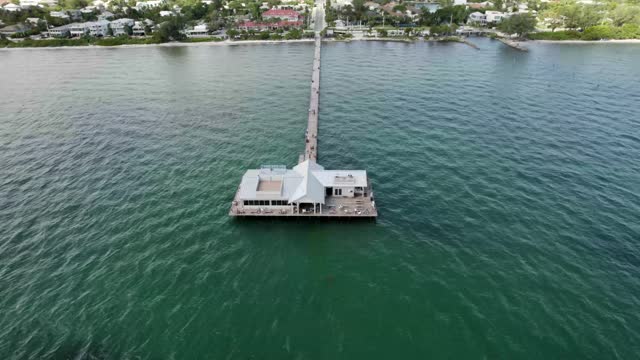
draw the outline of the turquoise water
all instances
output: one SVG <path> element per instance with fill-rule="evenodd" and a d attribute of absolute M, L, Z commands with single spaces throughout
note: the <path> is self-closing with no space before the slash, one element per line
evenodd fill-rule
<path fill-rule="evenodd" d="M 579 45 L 531 44 L 529 53 L 520 53 L 488 39 L 474 39 L 481 51 L 460 44 L 340 43 L 323 45 L 319 159 L 326 168 L 366 168 L 375 186 L 380 215 L 378 222 L 234 221 L 226 215 L 243 170 L 266 163 L 294 165 L 303 146 L 313 46 L 305 44 L 0 51 L 0 358 L 197 359 L 295 358 L 299 359 L 442 358 L 460 359 L 529 358 L 630 359 L 640 352 L 640 157 L 639 112 L 640 46 L 613 44 Z"/>

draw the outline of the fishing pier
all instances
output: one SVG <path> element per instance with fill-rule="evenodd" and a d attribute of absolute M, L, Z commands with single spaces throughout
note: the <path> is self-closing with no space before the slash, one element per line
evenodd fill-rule
<path fill-rule="evenodd" d="M 318 162 L 318 130 L 320 87 L 321 47 L 322 43 L 320 32 L 322 25 L 318 26 L 318 20 L 324 25 L 324 4 L 317 2 L 316 7 L 316 26 L 313 64 L 311 82 L 311 90 L 304 150 L 298 157 L 298 164 L 291 169 L 287 169 L 285 165 L 263 165 L 258 169 L 251 169 L 246 171 L 236 192 L 228 215 L 234 217 L 293 217 L 354 218 L 375 219 L 378 215 L 371 183 L 365 170 L 326 170 Z"/>

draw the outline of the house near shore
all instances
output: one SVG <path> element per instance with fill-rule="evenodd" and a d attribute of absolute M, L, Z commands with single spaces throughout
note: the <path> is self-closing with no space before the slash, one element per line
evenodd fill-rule
<path fill-rule="evenodd" d="M 20 7 L 23 9 L 29 8 L 32 7 L 37 7 L 39 4 L 39 0 L 20 0 L 19 3 Z"/>
<path fill-rule="evenodd" d="M 53 18 L 58 18 L 67 20 L 71 18 L 70 17 L 65 11 L 52 11 L 48 14 Z"/>
<path fill-rule="evenodd" d="M 505 13 L 497 11 L 486 11 L 485 14 L 487 23 L 498 23 L 502 21 L 503 19 L 513 15 L 509 13 Z"/>
<path fill-rule="evenodd" d="M 51 7 L 55 6 L 59 3 L 58 2 L 57 0 L 20 0 L 19 3 L 22 9 L 32 7 L 41 6 L 41 7 L 45 5 Z"/>
<path fill-rule="evenodd" d="M 280 29 L 299 28 L 303 26 L 303 21 L 290 21 L 268 22 L 259 22 L 245 21 L 238 26 L 238 29 L 249 31 L 247 30 L 264 31 Z"/>
<path fill-rule="evenodd" d="M 487 19 L 485 14 L 480 12 L 474 12 L 470 14 L 469 14 L 467 22 L 470 24 L 475 24 L 483 26 L 487 24 Z"/>
<path fill-rule="evenodd" d="M 15 4 L 11 3 L 9 3 L 3 6 L 3 10 L 7 11 L 12 12 L 20 11 L 21 9 L 20 5 Z"/>
<path fill-rule="evenodd" d="M 107 36 L 110 22 L 105 20 L 101 20 L 93 22 L 77 23 L 73 23 L 63 26 L 51 29 L 49 31 L 50 36 L 55 37 L 65 37 L 63 36 L 80 37 L 86 35 L 97 37 Z M 66 34 L 66 30 L 68 30 L 68 35 L 62 35 Z"/>
<path fill-rule="evenodd" d="M 160 6 L 164 4 L 166 2 L 163 0 L 152 0 L 150 1 L 136 2 L 135 9 L 139 11 L 149 8 L 155 8 Z"/>
<path fill-rule="evenodd" d="M 201 38 L 208 37 L 209 35 L 209 30 L 207 25 L 205 24 L 200 24 L 202 25 L 197 25 L 190 29 L 185 30 L 185 35 L 189 38 Z"/>
<path fill-rule="evenodd" d="M 511 13 L 506 13 L 495 11 L 486 11 L 484 14 L 479 12 L 474 12 L 469 15 L 468 19 L 468 23 L 477 24 L 483 26 L 489 24 L 495 24 L 500 22 L 504 19 L 511 16 Z"/>
<path fill-rule="evenodd" d="M 70 36 L 70 31 L 71 27 L 69 23 L 68 25 L 65 25 L 49 29 L 48 34 L 49 32 L 49 37 L 61 38 L 65 38 Z"/>
<path fill-rule="evenodd" d="M 23 24 L 19 23 L 19 24 L 10 25 L 2 28 L 0 30 L 0 34 L 4 35 L 5 36 L 10 36 L 14 34 L 20 33 L 24 33 L 30 30 L 31 30 L 31 26 L 26 25 L 28 24 Z"/>
<path fill-rule="evenodd" d="M 312 160 L 306 160 L 288 170 L 284 165 L 268 166 L 263 166 L 259 169 L 247 170 L 243 177 L 235 198 L 233 206 L 238 215 L 245 215 L 250 213 L 299 215 L 306 214 L 312 215 L 357 216 L 376 216 L 375 204 L 371 199 L 372 193 L 367 174 L 365 170 L 327 170 Z M 345 213 L 342 204 L 350 204 L 352 209 Z"/>
<path fill-rule="evenodd" d="M 108 11 L 102 11 L 98 16 L 98 20 L 108 20 L 114 18 L 115 15 L 112 13 Z"/>
<path fill-rule="evenodd" d="M 110 26 L 112 30 L 113 34 L 113 36 L 128 35 L 126 29 L 128 27 L 133 31 L 133 26 L 135 25 L 135 21 L 133 19 L 125 18 L 119 18 L 121 19 L 117 19 L 110 22 Z"/>
<path fill-rule="evenodd" d="M 67 12 L 72 20 L 74 21 L 78 21 L 82 20 L 82 13 L 80 10 L 76 9 L 71 9 L 73 10 L 68 10 Z"/>
<path fill-rule="evenodd" d="M 135 22 L 132 28 L 133 34 L 135 36 L 142 36 L 146 35 L 145 29 L 147 26 L 152 27 L 153 27 L 154 23 L 153 21 L 148 19 L 144 19 L 143 21 L 135 21 Z"/>

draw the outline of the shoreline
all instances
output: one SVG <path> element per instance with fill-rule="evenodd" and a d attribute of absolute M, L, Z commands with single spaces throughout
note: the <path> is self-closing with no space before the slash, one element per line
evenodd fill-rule
<path fill-rule="evenodd" d="M 184 42 L 171 42 L 152 44 L 128 44 L 104 46 L 98 45 L 75 46 L 25 47 L 6 47 L 0 48 L 0 51 L 7 50 L 22 50 L 45 49 L 53 50 L 54 49 L 102 49 L 125 48 L 159 47 L 182 47 L 205 46 L 228 46 L 251 45 L 264 45 L 287 43 L 312 43 L 315 39 L 296 39 L 292 40 L 249 40 L 231 41 L 227 40 L 221 41 Z M 48 40 L 40 40 L 44 42 Z"/>
<path fill-rule="evenodd" d="M 612 39 L 610 40 L 526 40 L 526 42 L 541 43 L 551 43 L 556 44 L 554 43 L 577 44 L 609 44 L 613 43 L 624 44 L 640 44 L 640 39 Z"/>
<path fill-rule="evenodd" d="M 296 43 L 313 43 L 315 39 L 296 39 L 292 40 L 246 40 L 232 41 L 228 40 L 220 41 L 186 42 L 171 42 L 155 44 L 128 44 L 105 46 L 96 45 L 76 46 L 24 47 L 6 47 L 0 48 L 0 51 L 19 50 L 50 49 L 78 49 L 82 48 L 89 49 L 94 49 L 98 48 L 102 49 L 127 48 L 160 47 L 184 47 L 207 46 L 231 46 L 254 45 L 266 45 Z M 524 44 L 528 43 L 557 44 L 640 44 L 640 39 L 614 39 L 610 40 L 529 40 L 518 42 Z M 364 41 L 395 42 L 411 43 L 422 42 L 455 42 L 466 43 L 465 38 L 461 37 L 462 41 L 444 41 L 437 39 L 417 39 L 395 38 L 371 38 L 328 39 L 323 39 L 323 42 L 341 42 Z"/>

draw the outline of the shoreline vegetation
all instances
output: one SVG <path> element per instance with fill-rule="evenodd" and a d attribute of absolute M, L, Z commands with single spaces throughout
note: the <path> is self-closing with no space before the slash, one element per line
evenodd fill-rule
<path fill-rule="evenodd" d="M 313 39 L 304 38 L 300 39 L 274 39 L 262 40 L 258 39 L 236 40 L 225 40 L 217 37 L 185 39 L 180 41 L 160 42 L 152 38 L 119 38 L 92 39 L 72 39 L 26 40 L 19 42 L 11 42 L 7 40 L 0 42 L 0 50 L 39 48 L 108 48 L 127 47 L 160 46 L 169 47 L 201 45 L 227 45 L 232 46 L 237 45 L 299 43 L 306 43 L 313 42 Z M 599 39 L 591 40 L 580 33 L 569 31 L 558 31 L 551 33 L 532 33 L 525 39 L 520 40 L 487 36 L 513 47 L 509 42 L 524 43 L 530 42 L 534 43 L 599 44 L 613 43 L 640 44 L 640 38 L 609 38 L 605 40 Z M 380 37 L 350 38 L 326 38 L 322 41 L 335 42 L 369 41 L 410 43 L 421 42 L 456 42 L 465 44 L 475 49 L 480 48 L 466 37 L 460 36 L 445 36 L 430 38 L 406 37 Z"/>
<path fill-rule="evenodd" d="M 589 41 L 616 40 L 636 40 L 640 39 L 640 26 L 633 24 L 626 24 L 620 27 L 616 27 L 607 25 L 599 25 L 586 28 L 585 30 L 581 32 L 574 30 L 547 32 L 534 32 L 527 34 L 527 39 L 532 40 L 574 41 L 576 40 Z"/>
<path fill-rule="evenodd" d="M 198 0 L 163 0 L 159 3 L 114 1 L 106 6 L 87 6 L 89 0 L 60 0 L 60 4 L 55 7 L 18 6 L 19 10 L 0 7 L 0 23 L 3 27 L 0 33 L 0 48 L 25 48 L 100 47 L 161 45 L 172 46 L 195 43 L 217 43 L 226 44 L 261 43 L 266 44 L 308 40 L 314 38 L 312 8 L 316 6 L 314 0 L 301 0 L 300 4 L 293 6 L 299 11 L 279 9 L 288 1 L 274 0 L 267 3 L 256 0 L 213 0 L 205 2 Z M 478 49 L 466 36 L 473 34 L 490 37 L 518 50 L 527 51 L 521 44 L 527 41 L 582 42 L 587 43 L 617 41 L 636 42 L 640 37 L 640 0 L 602 0 L 607 3 L 587 4 L 573 0 L 544 3 L 538 0 L 506 2 L 502 0 L 486 3 L 479 0 L 468 0 L 461 6 L 450 0 L 439 0 L 437 9 L 419 9 L 400 2 L 381 0 L 370 2 L 363 0 L 348 0 L 333 7 L 331 0 L 324 0 L 325 20 L 321 34 L 325 41 L 382 41 L 411 43 L 417 41 L 444 42 L 461 42 Z M 75 23 L 73 31 L 69 27 Z"/>

